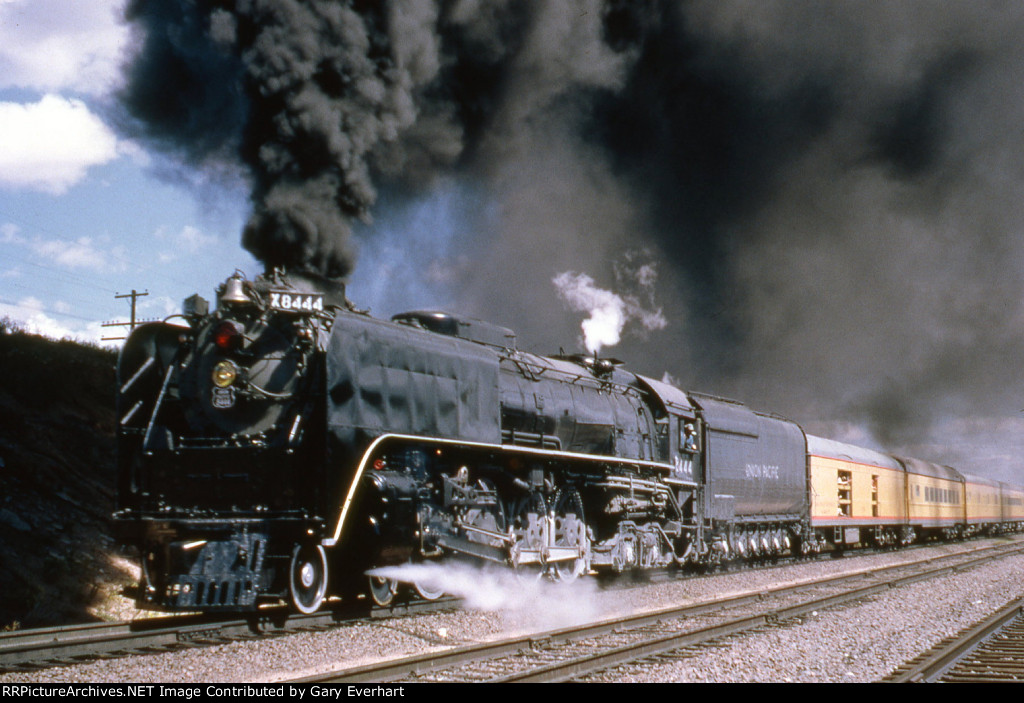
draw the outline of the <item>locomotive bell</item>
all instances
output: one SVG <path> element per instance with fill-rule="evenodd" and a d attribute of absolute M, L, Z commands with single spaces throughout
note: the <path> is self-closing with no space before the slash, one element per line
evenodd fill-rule
<path fill-rule="evenodd" d="M 244 290 L 242 277 L 236 273 L 229 278 L 225 283 L 224 291 L 220 297 L 220 302 L 226 304 L 245 304 L 251 302 Z"/>

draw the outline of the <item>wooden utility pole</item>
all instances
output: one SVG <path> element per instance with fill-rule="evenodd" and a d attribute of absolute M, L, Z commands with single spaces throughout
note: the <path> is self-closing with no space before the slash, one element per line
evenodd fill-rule
<path fill-rule="evenodd" d="M 108 322 L 102 323 L 101 327 L 106 327 L 129 326 L 129 334 L 139 324 L 146 322 L 150 322 L 155 320 L 145 320 L 137 321 L 136 317 L 137 299 L 149 295 L 148 290 L 144 292 L 140 293 L 133 289 L 130 294 L 117 294 L 113 297 L 117 299 L 122 299 L 131 298 L 131 310 L 129 322 Z M 102 338 L 102 341 L 115 341 L 127 339 L 123 337 Z"/>

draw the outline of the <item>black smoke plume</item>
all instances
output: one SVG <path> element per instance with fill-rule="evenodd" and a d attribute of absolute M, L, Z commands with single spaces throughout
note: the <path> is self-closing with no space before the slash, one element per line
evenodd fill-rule
<path fill-rule="evenodd" d="M 341 277 L 353 271 L 354 234 L 372 253 L 371 215 L 387 220 L 374 203 L 426 202 L 457 191 L 460 203 L 445 247 L 407 252 L 420 291 L 438 291 L 471 314 L 495 318 L 547 352 L 577 335 L 580 313 L 560 307 L 552 280 L 564 271 L 586 273 L 602 288 L 612 288 L 621 263 L 640 251 L 657 263 L 657 301 L 668 325 L 639 339 L 626 337 L 615 353 L 652 376 L 667 371 L 687 386 L 731 395 L 825 430 L 846 428 L 853 439 L 867 430 L 880 444 L 963 462 L 980 472 L 1013 463 L 1022 432 L 1015 362 L 1024 338 L 1021 273 L 1024 262 L 1024 140 L 1018 126 L 1024 122 L 1024 5 L 996 2 L 805 0 L 565 0 L 332 1 L 321 0 L 131 0 L 127 13 L 139 36 L 122 101 L 144 136 L 199 168 L 243 168 L 251 184 L 253 214 L 244 234 L 245 245 L 264 261 Z M 391 264 L 373 254 L 369 265 Z"/>
<path fill-rule="evenodd" d="M 331 0 L 131 0 L 125 15 L 138 28 L 140 48 L 129 68 L 129 81 L 121 99 L 146 136 L 204 167 L 225 160 L 243 164 L 251 180 L 253 212 L 242 237 L 246 247 L 269 265 L 285 265 L 334 277 L 345 276 L 352 267 L 351 222 L 366 219 L 377 195 L 374 174 L 410 178 L 409 170 L 426 163 L 431 168 L 454 161 L 461 151 L 460 126 L 443 107 L 438 113 L 419 107 L 422 95 L 438 76 L 440 60 L 436 39 L 437 9 L 426 2 L 348 3 Z"/>

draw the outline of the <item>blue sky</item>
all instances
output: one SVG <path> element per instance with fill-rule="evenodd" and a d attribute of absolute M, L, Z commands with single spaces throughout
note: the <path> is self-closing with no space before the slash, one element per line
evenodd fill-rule
<path fill-rule="evenodd" d="M 216 186 L 119 134 L 106 118 L 121 77 L 121 66 L 131 57 L 131 33 L 119 18 L 125 0 L 0 0 L 0 318 L 9 318 L 30 331 L 57 338 L 69 337 L 93 342 L 124 334 L 124 328 L 104 328 L 102 323 L 129 319 L 129 301 L 115 297 L 135 290 L 149 294 L 139 299 L 139 319 L 161 319 L 180 310 L 181 300 L 195 292 L 211 300 L 216 286 L 238 268 L 253 278 L 263 267 L 240 246 L 241 232 L 249 210 L 245 187 Z M 356 303 L 382 317 L 410 307 L 445 306 L 445 287 L 428 283 L 438 273 L 412 264 L 406 255 L 409 250 L 429 250 L 438 261 L 446 256 L 463 194 L 450 183 L 422 202 L 393 203 L 379 210 L 371 239 L 365 241 L 350 288 Z"/>
<path fill-rule="evenodd" d="M 102 117 L 120 78 L 120 65 L 130 49 L 130 33 L 118 19 L 123 0 L 0 0 L 0 314 L 33 331 L 55 337 L 67 336 L 92 341 L 119 334 L 118 328 L 101 328 L 102 322 L 128 319 L 129 301 L 114 297 L 134 290 L 150 292 L 139 301 L 139 317 L 160 319 L 178 310 L 182 299 L 197 291 L 210 299 L 214 286 L 238 267 L 251 276 L 262 269 L 238 243 L 248 204 L 244 190 L 197 188 L 165 176 L 168 164 L 117 133 Z"/>

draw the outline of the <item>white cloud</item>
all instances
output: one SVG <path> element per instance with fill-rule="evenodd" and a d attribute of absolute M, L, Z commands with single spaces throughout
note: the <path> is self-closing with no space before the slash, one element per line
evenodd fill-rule
<path fill-rule="evenodd" d="M 19 88 L 43 91 L 69 91 L 96 96 L 109 92 L 119 82 L 121 61 L 130 36 L 129 28 L 119 19 L 126 0 L 3 0 L 0 4 L 0 88 Z"/>
<path fill-rule="evenodd" d="M 5 317 L 13 320 L 28 332 L 58 339 L 75 336 L 72 330 L 46 315 L 43 304 L 39 299 L 32 297 L 20 299 L 16 305 L 11 305 L 0 303 L 0 317 Z"/>
<path fill-rule="evenodd" d="M 148 318 L 164 318 L 181 312 L 181 302 L 173 299 L 168 296 L 158 295 L 146 299 L 140 306 L 140 312 L 143 317 Z"/>
<path fill-rule="evenodd" d="M 195 253 L 201 250 L 209 247 L 216 243 L 216 237 L 205 234 L 200 230 L 192 226 L 185 226 L 178 236 L 178 240 L 185 249 L 191 253 Z"/>
<path fill-rule="evenodd" d="M 97 240 L 92 237 L 80 237 L 74 240 L 34 236 L 30 238 L 22 235 L 18 226 L 10 223 L 0 225 L 0 244 L 12 244 L 24 247 L 41 259 L 46 260 L 46 267 L 57 265 L 70 269 L 90 269 L 102 273 L 115 273 L 127 270 L 130 259 L 126 246 L 114 244 L 109 236 L 102 236 Z M 0 276 L 20 275 L 17 269 L 11 269 Z"/>
<path fill-rule="evenodd" d="M 27 188 L 60 195 L 83 178 L 90 167 L 111 161 L 118 156 L 118 141 L 112 131 L 79 100 L 67 99 L 53 95 L 46 95 L 38 103 L 26 104 L 0 102 L 0 187 Z"/>
<path fill-rule="evenodd" d="M 39 240 L 33 243 L 32 248 L 39 255 L 61 265 L 73 268 L 81 267 L 99 269 L 104 266 L 105 260 L 102 253 L 93 247 L 90 238 L 82 238 L 77 241 L 59 240 Z"/>
<path fill-rule="evenodd" d="M 179 259 L 184 255 L 194 255 L 203 250 L 213 247 L 218 241 L 216 236 L 205 233 L 201 230 L 191 225 L 186 225 L 178 233 L 169 233 L 165 228 L 161 228 L 156 231 L 154 236 L 157 240 L 171 243 L 173 250 L 160 252 L 159 259 L 161 263 L 168 263 Z"/>
<path fill-rule="evenodd" d="M 20 229 L 17 225 L 10 223 L 6 223 L 1 225 L 0 226 L 0 243 L 24 243 L 24 239 L 20 234 Z"/>
<path fill-rule="evenodd" d="M 19 299 L 16 303 L 10 304 L 0 301 L 0 318 L 10 319 L 27 332 L 44 336 L 54 339 L 70 339 L 116 347 L 116 343 L 102 342 L 103 336 L 117 335 L 117 332 L 103 327 L 100 322 L 79 322 L 75 324 L 64 324 L 54 317 L 75 317 L 70 311 L 62 309 L 72 307 L 59 301 L 51 309 L 47 309 L 43 302 L 34 296 Z"/>
<path fill-rule="evenodd" d="M 123 247 L 115 247 L 109 251 L 99 248 L 90 237 L 82 237 L 74 241 L 57 239 L 46 240 L 38 238 L 29 243 L 33 252 L 51 262 L 70 268 L 79 268 L 90 269 L 102 272 L 122 271 L 127 268 L 124 258 L 126 253 Z"/>

